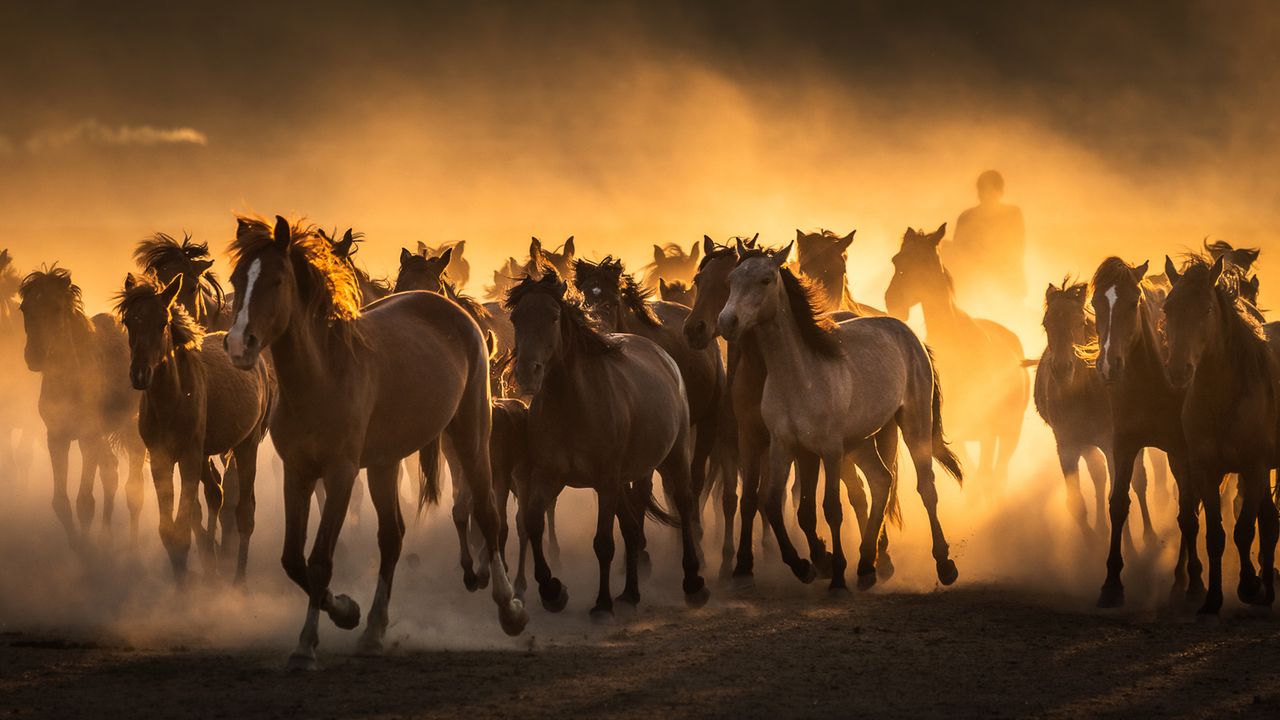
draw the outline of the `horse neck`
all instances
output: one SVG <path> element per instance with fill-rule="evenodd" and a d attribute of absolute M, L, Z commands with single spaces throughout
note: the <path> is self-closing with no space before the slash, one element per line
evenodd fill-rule
<path fill-rule="evenodd" d="M 921 299 L 921 305 L 927 332 L 932 336 L 955 330 L 962 330 L 970 319 L 966 313 L 957 307 L 954 289 L 945 281 L 938 286 L 930 289 Z"/>
<path fill-rule="evenodd" d="M 329 385 L 334 379 L 334 367 L 330 360 L 328 343 L 330 330 L 326 321 L 321 318 L 311 317 L 300 300 L 291 309 L 289 322 L 284 331 L 271 346 L 272 359 L 283 397 L 298 394 L 306 394 L 310 388 Z"/>
<path fill-rule="evenodd" d="M 166 330 L 166 339 L 167 349 L 164 360 L 156 368 L 151 385 L 144 393 L 153 407 L 172 407 L 178 404 L 185 394 L 183 377 L 191 371 L 195 359 L 193 351 L 185 348 L 174 347 L 172 340 L 172 335 Z"/>
<path fill-rule="evenodd" d="M 66 342 L 56 342 L 54 346 L 55 350 L 50 356 L 52 362 L 46 374 L 60 372 L 79 373 L 97 365 L 97 357 L 93 343 L 95 330 L 86 316 L 78 312 L 72 312 L 66 320 Z"/>
<path fill-rule="evenodd" d="M 1144 298 L 1140 294 L 1139 301 L 1139 331 L 1131 343 L 1128 355 L 1132 361 L 1127 363 L 1124 370 L 1126 381 L 1132 382 L 1136 380 L 1138 385 L 1149 389 L 1152 385 L 1161 390 L 1169 391 L 1172 387 L 1168 381 L 1156 334 L 1155 322 L 1151 314 L 1151 309 Z"/>
<path fill-rule="evenodd" d="M 769 375 L 780 378 L 787 382 L 791 379 L 803 380 L 816 362 L 815 356 L 808 348 L 792 313 L 788 295 L 776 284 L 779 294 L 779 305 L 774 317 L 767 321 L 759 323 L 754 329 L 754 341 Z"/>
<path fill-rule="evenodd" d="M 1206 395 L 1219 403 L 1232 401 L 1251 390 L 1251 380 L 1256 382 L 1258 378 L 1251 374 L 1249 366 L 1255 358 L 1249 354 L 1257 352 L 1265 356 L 1260 358 L 1265 365 L 1267 359 L 1264 354 L 1271 352 L 1266 347 L 1249 347 L 1249 337 L 1238 337 L 1249 331 L 1239 325 L 1237 320 L 1226 314 L 1237 312 L 1234 308 L 1224 304 L 1218 299 L 1214 300 L 1219 303 L 1219 316 L 1224 319 L 1215 329 L 1214 335 L 1206 345 L 1197 365 L 1192 381 L 1192 387 L 1209 391 L 1198 395 Z"/>

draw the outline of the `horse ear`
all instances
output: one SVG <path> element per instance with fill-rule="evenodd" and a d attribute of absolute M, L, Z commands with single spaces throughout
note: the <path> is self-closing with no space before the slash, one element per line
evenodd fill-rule
<path fill-rule="evenodd" d="M 1133 269 L 1132 272 L 1135 282 L 1140 282 L 1146 275 L 1149 269 L 1149 259 L 1141 265 Z"/>
<path fill-rule="evenodd" d="M 159 296 L 161 300 L 165 302 L 166 306 L 171 307 L 175 301 L 183 285 L 183 276 L 180 272 L 174 278 L 162 291 Z"/>
<path fill-rule="evenodd" d="M 237 225 L 236 236 L 239 237 L 247 232 L 251 226 L 250 222 L 245 217 L 237 217 Z"/>
<path fill-rule="evenodd" d="M 1166 254 L 1165 261 L 1165 273 L 1171 283 L 1176 282 L 1181 278 L 1171 258 Z"/>
<path fill-rule="evenodd" d="M 197 260 L 192 262 L 193 267 L 197 270 L 197 275 L 205 273 L 213 266 L 214 262 L 213 260 Z"/>
<path fill-rule="evenodd" d="M 137 280 L 133 273 L 129 273 L 128 272 L 124 281 L 124 289 L 127 291 L 132 290 L 137 284 Z"/>
<path fill-rule="evenodd" d="M 1211 274 L 1211 282 L 1216 284 L 1223 273 L 1224 267 L 1225 255 L 1218 258 L 1214 263 L 1211 269 L 1210 276 Z"/>
<path fill-rule="evenodd" d="M 1251 249 L 1242 249 L 1235 251 L 1239 257 L 1237 263 L 1242 270 L 1249 270 L 1253 264 L 1258 258 L 1260 254 L 1260 249 L 1253 248 Z"/>
<path fill-rule="evenodd" d="M 735 250 L 739 260 L 746 256 L 747 251 L 747 247 L 740 238 L 735 238 L 735 242 L 736 246 Z"/>
<path fill-rule="evenodd" d="M 694 243 L 689 254 L 690 259 L 696 264 L 699 255 L 700 245 L 699 243 Z"/>
<path fill-rule="evenodd" d="M 452 246 L 443 252 L 439 257 L 442 267 L 447 268 L 451 260 L 453 251 Z"/>
<path fill-rule="evenodd" d="M 430 252 L 430 248 L 424 242 L 420 241 L 416 241 L 417 253 L 424 256 L 428 256 Z"/>
<path fill-rule="evenodd" d="M 1245 281 L 1245 285 L 1251 289 L 1252 294 L 1256 295 L 1260 289 L 1259 276 L 1255 275 Z"/>
<path fill-rule="evenodd" d="M 945 236 L 947 224 L 944 222 L 930 237 L 934 244 L 936 246 L 941 243 Z"/>
<path fill-rule="evenodd" d="M 406 248 L 402 248 L 400 258 L 400 264 L 404 265 L 415 255 Z"/>
<path fill-rule="evenodd" d="M 848 249 L 852 243 L 857 230 L 853 230 L 846 236 L 839 239 L 838 243 L 842 252 Z"/>
<path fill-rule="evenodd" d="M 666 293 L 668 290 L 668 285 L 664 279 L 660 277 L 659 280 L 659 287 L 660 293 Z"/>
<path fill-rule="evenodd" d="M 344 258 L 349 256 L 354 244 L 349 232 L 344 238 L 333 246 L 334 253 L 339 257 L 343 257 Z"/>
<path fill-rule="evenodd" d="M 757 231 L 753 236 L 747 244 L 751 247 L 755 247 L 758 241 L 759 235 Z"/>
<path fill-rule="evenodd" d="M 704 234 L 702 248 L 704 257 L 709 257 L 713 252 L 715 247 L 715 243 L 709 236 Z"/>
<path fill-rule="evenodd" d="M 786 247 L 776 253 L 773 257 L 774 263 L 780 268 L 786 265 L 789 256 L 794 245 L 794 242 L 788 244 Z"/>
<path fill-rule="evenodd" d="M 542 247 L 540 240 L 532 236 L 529 251 L 530 259 L 535 259 L 541 255 Z"/>
<path fill-rule="evenodd" d="M 796 231 L 796 241 L 798 241 L 802 240 L 805 236 L 805 235 L 801 230 L 797 228 Z"/>
<path fill-rule="evenodd" d="M 576 255 L 574 241 L 574 236 L 570 236 L 564 244 L 564 254 L 567 259 L 571 258 Z"/>
<path fill-rule="evenodd" d="M 1056 287 L 1053 283 L 1049 283 L 1046 289 L 1045 296 L 1046 302 L 1050 300 L 1056 293 L 1058 289 Z"/>
<path fill-rule="evenodd" d="M 353 228 L 348 228 L 343 237 L 341 242 L 348 243 L 354 242 L 353 232 Z"/>
<path fill-rule="evenodd" d="M 274 239 L 276 244 L 282 249 L 287 249 L 291 240 L 291 230 L 288 222 L 283 216 L 277 215 L 274 233 Z"/>
<path fill-rule="evenodd" d="M 485 330 L 485 343 L 486 345 L 488 358 L 492 361 L 495 357 L 497 352 L 497 341 L 495 333 L 491 330 Z"/>
<path fill-rule="evenodd" d="M 653 256 L 655 264 L 659 264 L 663 262 L 666 256 L 662 248 L 659 245 L 655 244 L 653 246 Z"/>
<path fill-rule="evenodd" d="M 452 248 L 455 252 L 456 258 L 460 260 L 462 259 L 465 248 L 466 242 L 465 240 L 460 240 L 454 244 Z"/>

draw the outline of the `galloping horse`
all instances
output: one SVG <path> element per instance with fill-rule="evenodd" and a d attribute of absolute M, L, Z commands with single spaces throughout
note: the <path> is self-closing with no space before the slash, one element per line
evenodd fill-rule
<path fill-rule="evenodd" d="M 470 264 L 464 255 L 466 247 L 466 240 L 455 241 L 443 243 L 435 247 L 430 246 L 420 241 L 417 244 L 417 254 L 426 257 L 442 257 L 448 253 L 445 269 L 449 270 L 449 276 L 460 287 L 466 287 L 470 278 Z"/>
<path fill-rule="evenodd" d="M 693 306 L 696 294 L 696 289 L 692 284 L 677 280 L 669 282 L 659 278 L 659 296 L 661 300 L 682 305 L 689 308 Z"/>
<path fill-rule="evenodd" d="M 217 277 L 211 270 L 214 263 L 207 244 L 194 242 L 188 233 L 180 241 L 164 233 L 158 233 L 140 242 L 132 254 L 143 274 L 153 274 L 162 286 L 166 286 L 177 277 L 182 276 L 181 291 L 176 299 L 192 319 L 209 331 L 224 330 L 229 326 L 229 310 L 223 289 Z"/>
<path fill-rule="evenodd" d="M 943 436 L 941 398 L 928 350 L 904 323 L 892 318 L 857 318 L 835 325 L 821 315 L 807 289 L 786 267 L 790 246 L 777 253 L 747 255 L 746 248 L 739 247 L 740 262 L 730 275 L 730 295 L 717 321 L 720 332 L 729 340 L 753 330 L 766 371 L 760 404 L 761 417 L 769 433 L 769 477 L 766 511 L 784 560 L 800 578 L 812 571 L 807 561 L 799 559 L 788 537 L 782 515 L 782 502 L 790 466 L 805 454 L 821 459 L 826 479 L 823 507 L 833 538 L 831 589 L 843 589 L 845 562 L 841 538 L 842 509 L 839 488 L 846 446 L 855 451 L 872 488 L 871 531 L 863 535 L 857 574 L 861 588 L 874 584 L 877 545 L 888 502 L 891 474 L 872 439 L 885 428 L 900 427 L 916 471 L 918 488 L 929 517 L 938 579 L 947 586 L 959 577 L 938 518 L 933 459 L 960 482 L 963 472 Z"/>
<path fill-rule="evenodd" d="M 820 292 L 822 312 L 832 312 L 840 310 L 850 311 L 859 316 L 872 316 L 885 315 L 884 311 L 854 301 L 847 279 L 847 250 L 851 246 L 856 230 L 841 238 L 827 229 L 813 234 L 796 229 L 797 262 L 800 273 L 815 283 Z"/>
<path fill-rule="evenodd" d="M 679 370 L 674 361 L 651 340 L 633 335 L 605 335 L 594 329 L 555 271 L 547 270 L 539 281 L 527 277 L 507 296 L 517 334 L 515 373 L 518 384 L 533 396 L 529 411 L 530 474 L 521 509 L 532 546 L 539 592 L 544 607 L 555 613 L 564 608 L 568 595 L 564 584 L 552 575 L 542 549 L 543 518 L 547 499 L 558 495 L 565 486 L 596 489 L 598 497 L 597 529 L 593 545 L 599 563 L 600 585 L 592 616 L 611 617 L 615 600 L 610 594 L 610 569 L 614 552 L 614 518 L 619 520 L 626 547 L 626 583 L 617 601 L 633 605 L 639 602 L 639 556 L 644 544 L 643 520 L 646 510 L 661 522 L 676 524 L 675 520 L 658 509 L 652 494 L 652 474 L 657 469 L 677 508 L 683 551 L 683 589 L 689 605 L 702 605 L 710 596 L 700 572 L 694 536 L 694 505 L 690 485 L 691 443 L 688 406 Z"/>
<path fill-rule="evenodd" d="M 138 394 L 128 386 L 129 350 L 120 325 L 106 313 L 89 318 L 84 315 L 80 288 L 73 284 L 69 270 L 55 266 L 24 277 L 19 290 L 27 340 L 24 353 L 28 369 L 42 374 L 38 409 L 47 429 L 54 484 L 53 509 L 74 547 L 80 544 L 94 517 L 93 479 L 97 473 L 103 485 L 103 528 L 110 528 L 118 479 L 118 461 L 110 443 L 118 441 L 128 453 L 129 473 L 126 484 L 131 536 L 136 540 L 143 495 L 142 467 L 145 451 L 137 429 Z M 82 532 L 77 533 L 67 492 L 68 453 L 72 441 L 79 445 L 81 457 L 81 480 L 76 503 L 76 514 Z"/>
<path fill-rule="evenodd" d="M 574 237 L 570 236 L 560 247 L 555 250 L 545 249 L 538 237 L 532 237 L 529 252 L 529 258 L 524 265 L 519 267 L 519 272 L 514 276 L 525 275 L 540 277 L 545 267 L 554 268 L 559 275 L 566 278 L 571 276 L 573 263 L 576 253 L 574 241 Z"/>
<path fill-rule="evenodd" d="M 893 258 L 895 273 L 884 296 L 889 314 L 905 321 L 911 307 L 921 304 L 930 346 L 934 349 L 951 410 L 946 421 L 954 440 L 980 442 L 980 457 L 976 474 L 1002 481 L 1007 477 L 1009 462 L 1019 442 L 1023 420 L 1029 398 L 1029 385 L 1021 342 L 1013 332 L 990 320 L 974 318 L 957 306 L 951 275 L 943 265 L 937 249 L 947 230 L 945 223 L 932 233 L 907 228 L 899 251 Z"/>
<path fill-rule="evenodd" d="M 641 287 L 651 292 L 657 292 L 660 281 L 675 282 L 691 282 L 699 263 L 700 244 L 695 242 L 687 254 L 679 245 L 673 243 L 665 246 L 653 245 L 653 261 L 641 268 L 642 278 L 640 283 Z M 709 239 L 704 234 L 704 242 Z"/>
<path fill-rule="evenodd" d="M 1223 600 L 1221 559 L 1225 544 L 1219 490 L 1227 473 L 1239 473 L 1243 503 L 1233 532 L 1241 563 L 1238 597 L 1245 603 L 1270 606 L 1275 600 L 1274 557 L 1280 524 L 1270 490 L 1270 473 L 1277 465 L 1277 434 L 1280 430 L 1280 364 L 1270 350 L 1259 324 L 1235 295 L 1235 289 L 1222 286 L 1240 281 L 1242 273 L 1224 272 L 1225 256 L 1220 256 L 1211 264 L 1202 258 L 1195 258 L 1180 272 L 1166 256 L 1166 274 L 1173 285 L 1164 304 L 1165 330 L 1168 340 L 1167 365 L 1172 386 L 1186 390 L 1180 414 L 1193 484 L 1186 489 L 1196 493 L 1204 508 L 1209 569 L 1208 589 L 1201 613 L 1218 613 Z M 1260 532 L 1259 559 L 1261 580 L 1250 558 L 1255 522 Z"/>
<path fill-rule="evenodd" d="M 139 414 L 139 431 L 149 453 L 160 513 L 160 537 L 169 554 L 177 581 L 184 581 L 191 536 L 200 523 L 196 486 L 205 481 L 209 519 L 203 542 L 207 568 L 212 571 L 216 524 L 222 498 L 221 488 L 208 469 L 211 457 L 233 453 L 238 467 L 238 499 L 235 517 L 239 540 L 234 581 L 243 583 L 254 522 L 257 453 L 275 403 L 275 382 L 268 362 L 259 357 L 250 373 L 233 367 L 224 347 L 224 333 L 206 333 L 178 301 L 184 281 L 179 274 L 163 287 L 154 276 L 128 276 L 119 297 L 118 312 L 128 334 L 131 355 L 130 378 L 134 388 L 143 392 Z M 178 465 L 182 488 L 174 518 L 173 465 Z"/>
<path fill-rule="evenodd" d="M 315 668 L 319 612 L 323 609 L 340 628 L 358 626 L 361 610 L 351 598 L 329 592 L 333 554 L 358 470 L 367 467 L 370 493 L 377 514 L 380 561 L 378 584 L 360 650 L 379 653 L 388 623 L 388 602 L 405 531 L 396 488 L 399 463 L 413 452 L 435 459 L 442 433 L 448 432 L 463 469 L 463 476 L 476 496 L 475 513 L 489 550 L 494 596 L 503 630 L 513 635 L 521 633 L 529 617 L 508 580 L 498 544 L 499 525 L 492 494 L 489 458 L 490 416 L 487 350 L 477 325 L 461 308 L 441 296 L 424 292 L 400 293 L 361 308 L 356 275 L 317 231 L 276 217 L 274 229 L 261 219 L 241 217 L 231 251 L 234 259 L 235 321 L 225 340 L 233 364 L 243 369 L 254 368 L 261 353 L 270 347 L 280 389 L 280 404 L 271 422 L 271 437 L 285 465 L 286 534 L 282 562 L 288 576 L 308 594 L 310 600 L 304 626 L 290 664 L 302 668 Z M 322 478 L 328 493 L 309 560 L 304 554 L 311 495 Z M 423 462 L 422 504 L 438 497 L 438 471 L 434 462 Z"/>

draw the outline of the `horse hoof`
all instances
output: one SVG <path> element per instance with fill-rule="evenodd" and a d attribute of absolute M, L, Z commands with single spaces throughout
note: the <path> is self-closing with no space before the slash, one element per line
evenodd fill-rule
<path fill-rule="evenodd" d="M 817 573 L 812 563 L 808 560 L 800 559 L 793 568 L 794 575 L 804 584 L 810 584 L 816 579 Z"/>
<path fill-rule="evenodd" d="M 833 578 L 831 583 L 828 588 L 829 594 L 833 597 L 844 597 L 850 594 L 843 577 L 839 578 Z"/>
<path fill-rule="evenodd" d="M 634 619 L 638 614 L 638 604 L 639 598 L 627 596 L 625 593 L 614 598 L 614 610 L 616 614 L 627 619 Z"/>
<path fill-rule="evenodd" d="M 365 657 L 375 657 L 383 655 L 384 649 L 382 638 L 378 635 L 371 634 L 370 632 L 366 631 L 357 642 L 355 651 L 357 655 Z"/>
<path fill-rule="evenodd" d="M 590 609 L 589 616 L 593 623 L 601 625 L 610 625 L 614 624 L 615 620 L 614 614 L 611 608 L 597 606 Z"/>
<path fill-rule="evenodd" d="M 489 573 L 477 574 L 477 584 L 479 589 L 485 589 L 489 586 L 490 578 Z"/>
<path fill-rule="evenodd" d="M 567 606 L 568 598 L 567 587 L 558 580 L 554 578 L 544 586 L 540 586 L 539 590 L 543 608 L 549 612 L 556 613 L 560 612 Z"/>
<path fill-rule="evenodd" d="M 874 569 L 869 572 L 859 572 L 857 578 L 857 586 L 860 591 L 866 591 L 873 587 L 877 582 L 877 574 Z"/>
<path fill-rule="evenodd" d="M 463 578 L 464 586 L 468 592 L 475 592 L 480 586 L 478 577 L 472 570 L 465 570 Z"/>
<path fill-rule="evenodd" d="M 507 605 L 499 610 L 499 620 L 504 633 L 512 637 L 519 636 L 526 626 L 529 619 L 529 615 L 521 599 L 513 598 Z M 567 603 L 567 593 L 565 599 Z"/>
<path fill-rule="evenodd" d="M 334 597 L 327 612 L 330 618 L 338 628 L 348 630 L 356 628 L 360 622 L 361 613 L 359 605 L 351 598 L 343 593 Z"/>
<path fill-rule="evenodd" d="M 958 570 L 953 560 L 949 559 L 945 559 L 937 562 L 937 572 L 938 578 L 942 585 L 947 586 L 953 585 L 958 578 Z"/>
<path fill-rule="evenodd" d="M 1117 582 L 1115 585 L 1106 584 L 1102 587 L 1099 598 L 1097 602 L 1097 607 L 1101 609 L 1112 609 L 1122 607 L 1125 601 L 1124 594 L 1124 587 Z"/>
<path fill-rule="evenodd" d="M 811 563 L 814 567 L 817 578 L 828 579 L 832 576 L 832 555 L 827 552 L 816 555 L 812 558 Z"/>
<path fill-rule="evenodd" d="M 889 581 L 895 575 L 895 567 L 887 554 L 882 553 L 877 563 L 876 574 L 879 580 L 883 582 Z"/>
<path fill-rule="evenodd" d="M 1265 594 L 1262 590 L 1262 585 L 1261 580 L 1257 577 L 1250 578 L 1242 578 L 1239 583 L 1238 588 L 1238 596 L 1241 601 L 1250 605 L 1263 605 L 1267 604 Z"/>
<path fill-rule="evenodd" d="M 701 577 L 696 577 L 684 581 L 683 586 L 686 605 L 691 608 L 700 608 L 706 605 L 710 597 L 710 591 Z"/>
<path fill-rule="evenodd" d="M 638 570 L 640 579 L 649 579 L 652 573 L 652 564 L 650 556 L 647 550 L 641 550 L 638 555 Z"/>
<path fill-rule="evenodd" d="M 298 653 L 294 653 L 289 658 L 286 665 L 287 670 L 293 672 L 305 672 L 318 670 L 318 663 L 315 655 L 307 655 Z"/>

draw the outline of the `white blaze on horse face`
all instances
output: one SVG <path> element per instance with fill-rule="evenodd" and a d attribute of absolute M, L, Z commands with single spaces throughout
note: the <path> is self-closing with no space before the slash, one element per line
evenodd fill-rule
<path fill-rule="evenodd" d="M 1101 356 L 1102 364 L 1102 372 L 1105 377 L 1109 370 L 1109 350 L 1113 329 L 1113 323 L 1114 309 L 1117 298 L 1116 286 L 1113 286 L 1106 291 L 1104 295 L 1108 303 L 1108 320 L 1105 338 L 1103 340 L 1103 344 Z"/>
<path fill-rule="evenodd" d="M 246 349 L 245 334 L 249 318 L 249 309 L 254 287 L 261 271 L 261 258 L 254 260 L 248 272 L 244 298 L 234 323 L 227 335 L 228 352 L 233 357 L 241 357 Z"/>

